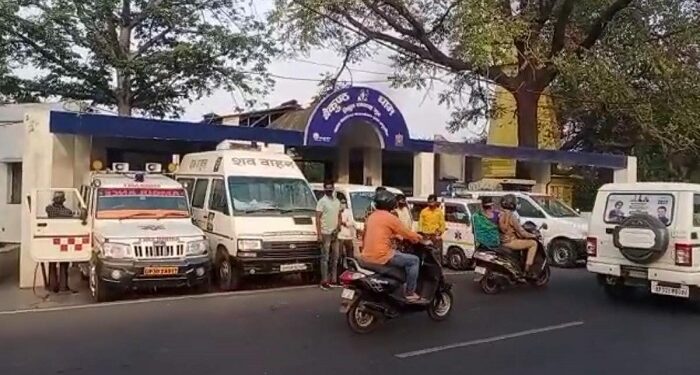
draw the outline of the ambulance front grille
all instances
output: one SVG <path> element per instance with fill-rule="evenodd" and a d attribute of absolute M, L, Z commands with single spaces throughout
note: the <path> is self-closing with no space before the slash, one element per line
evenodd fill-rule
<path fill-rule="evenodd" d="M 176 258 L 183 257 L 185 253 L 185 249 L 184 244 L 168 244 L 164 245 L 134 245 L 134 253 L 136 258 L 146 259 L 165 258 Z"/>

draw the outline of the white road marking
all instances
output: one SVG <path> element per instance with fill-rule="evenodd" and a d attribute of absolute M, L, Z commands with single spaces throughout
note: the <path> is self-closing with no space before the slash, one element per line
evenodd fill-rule
<path fill-rule="evenodd" d="M 300 290 L 314 288 L 318 288 L 318 285 L 304 285 L 302 286 L 282 287 L 278 288 L 254 290 L 226 292 L 211 293 L 198 295 L 190 295 L 166 297 L 158 297 L 101 303 L 74 305 L 53 307 L 16 310 L 4 311 L 0 311 L 0 316 L 33 313 L 53 312 L 75 310 L 99 308 L 127 305 L 131 305 L 158 302 L 167 302 L 184 300 L 202 299 L 220 297 L 232 297 L 254 295 L 278 292 Z"/>
<path fill-rule="evenodd" d="M 583 320 L 571 322 L 523 331 L 486 338 L 440 346 L 419 350 L 402 353 L 394 355 L 398 358 L 404 359 L 453 349 L 466 347 L 495 342 L 531 335 L 569 328 L 580 326 L 584 324 Z"/>

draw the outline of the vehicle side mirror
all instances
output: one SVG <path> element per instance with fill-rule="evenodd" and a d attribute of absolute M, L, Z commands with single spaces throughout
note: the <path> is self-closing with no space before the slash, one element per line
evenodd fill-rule
<path fill-rule="evenodd" d="M 81 208 L 80 211 L 80 220 L 82 221 L 82 225 L 87 225 L 88 211 L 86 208 Z"/>
<path fill-rule="evenodd" d="M 548 225 L 545 223 L 544 222 L 541 226 L 541 230 L 546 230 L 548 229 Z"/>
<path fill-rule="evenodd" d="M 580 214 L 581 212 L 579 208 L 577 208 L 575 209 L 576 213 Z"/>

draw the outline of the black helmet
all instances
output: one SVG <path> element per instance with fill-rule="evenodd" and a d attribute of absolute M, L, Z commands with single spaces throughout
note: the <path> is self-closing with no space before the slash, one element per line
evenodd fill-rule
<path fill-rule="evenodd" d="M 504 196 L 503 196 L 500 202 L 501 207 L 504 209 L 513 211 L 516 210 L 517 206 L 517 202 L 516 197 L 512 194 L 508 194 Z"/>
<path fill-rule="evenodd" d="M 381 210 L 390 211 L 396 208 L 397 204 L 396 196 L 392 193 L 386 190 L 381 190 L 375 193 L 374 201 L 376 209 Z"/>

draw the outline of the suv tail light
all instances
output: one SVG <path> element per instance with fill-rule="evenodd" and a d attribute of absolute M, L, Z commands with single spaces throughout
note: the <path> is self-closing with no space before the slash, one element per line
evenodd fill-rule
<path fill-rule="evenodd" d="M 683 244 L 675 243 L 675 264 L 681 266 L 692 266 L 693 261 L 692 252 L 693 249 L 691 244 Z"/>
<path fill-rule="evenodd" d="M 596 257 L 597 255 L 597 238 L 595 237 L 587 237 L 586 244 L 586 249 L 588 256 L 592 257 Z"/>
<path fill-rule="evenodd" d="M 365 276 L 361 273 L 352 271 L 346 271 L 341 274 L 340 279 L 341 284 L 346 285 L 350 285 L 354 281 L 363 277 Z"/>

